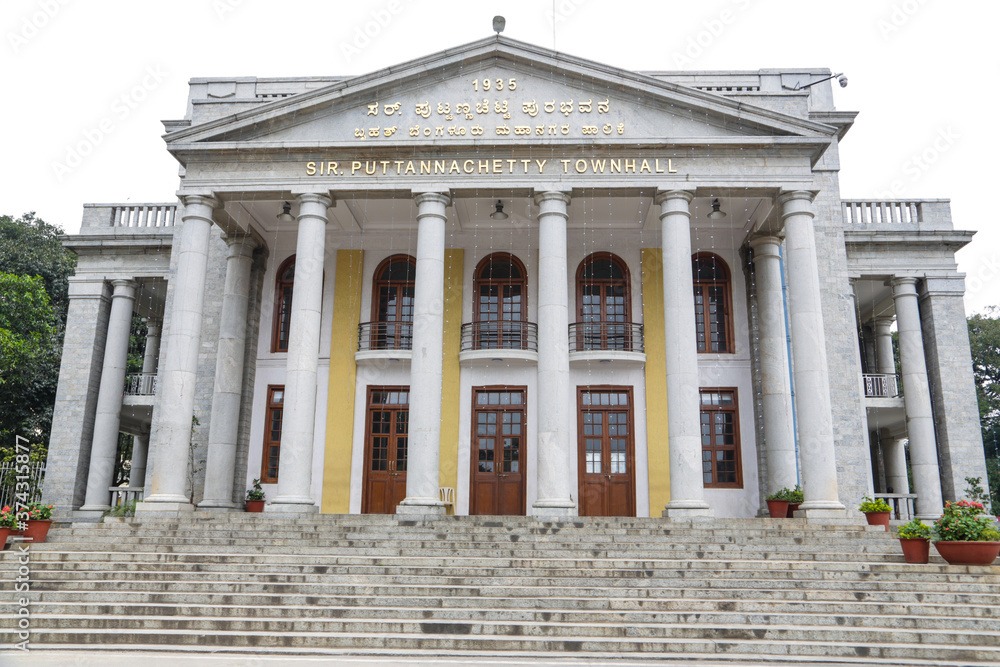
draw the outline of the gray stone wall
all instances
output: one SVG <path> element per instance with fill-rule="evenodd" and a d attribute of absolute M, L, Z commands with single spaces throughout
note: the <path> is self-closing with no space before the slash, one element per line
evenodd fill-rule
<path fill-rule="evenodd" d="M 933 409 L 943 496 L 945 500 L 958 500 L 964 498 L 965 476 L 981 477 L 983 487 L 988 490 L 978 408 L 973 377 L 967 322 L 963 301 L 964 281 L 960 275 L 946 278 L 925 278 L 920 297 L 920 310 L 925 348 L 925 355 Z"/>
<path fill-rule="evenodd" d="M 65 516 L 72 510 L 83 504 L 89 467 L 95 412 L 103 362 L 108 317 L 110 312 L 110 286 L 102 280 L 85 280 L 70 278 L 69 298 L 70 297 L 60 370 L 60 378 L 55 401 L 43 493 L 44 503 L 55 505 L 57 514 Z"/>

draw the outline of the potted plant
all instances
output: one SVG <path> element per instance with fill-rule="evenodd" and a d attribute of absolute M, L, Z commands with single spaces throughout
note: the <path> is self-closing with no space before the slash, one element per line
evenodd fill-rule
<path fill-rule="evenodd" d="M 787 518 L 794 518 L 794 513 L 804 501 L 804 493 L 798 484 L 796 484 L 795 488 L 789 492 L 789 506 L 787 516 Z"/>
<path fill-rule="evenodd" d="M 785 518 L 788 514 L 788 508 L 792 491 L 785 487 L 778 491 L 769 495 L 765 498 L 768 508 L 769 514 L 771 518 Z"/>
<path fill-rule="evenodd" d="M 888 503 L 882 498 L 873 499 L 866 494 L 858 510 L 865 514 L 869 525 L 882 525 L 887 532 L 889 528 L 889 522 L 892 509 Z"/>
<path fill-rule="evenodd" d="M 16 529 L 18 524 L 15 511 L 9 506 L 5 506 L 0 511 L 0 550 L 4 549 L 8 537 L 12 530 Z"/>
<path fill-rule="evenodd" d="M 928 564 L 929 555 L 931 528 L 916 518 L 896 528 L 905 562 L 916 564 Z"/>
<path fill-rule="evenodd" d="M 52 505 L 44 505 L 39 502 L 33 502 L 27 505 L 28 519 L 24 532 L 24 537 L 31 540 L 35 544 L 45 542 L 52 523 Z"/>
<path fill-rule="evenodd" d="M 934 523 L 933 532 L 934 545 L 939 554 L 951 565 L 990 565 L 1000 553 L 1000 533 L 995 526 L 991 517 L 985 514 L 984 504 L 977 502 L 964 500 L 954 503 L 946 503 L 943 515 Z"/>
<path fill-rule="evenodd" d="M 253 479 L 252 487 L 247 491 L 246 500 L 246 512 L 262 512 L 265 502 L 265 493 L 261 486 L 260 479 Z"/>

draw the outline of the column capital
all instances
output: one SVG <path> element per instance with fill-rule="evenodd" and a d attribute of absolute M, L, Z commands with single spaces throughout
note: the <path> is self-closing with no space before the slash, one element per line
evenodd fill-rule
<path fill-rule="evenodd" d="M 790 191 L 784 191 L 780 193 L 777 199 L 777 203 L 781 208 L 780 217 L 782 221 L 792 215 L 807 215 L 814 218 L 814 215 L 811 206 L 816 196 L 815 192 L 803 190 L 794 190 Z"/>
<path fill-rule="evenodd" d="M 227 233 L 222 236 L 227 245 L 228 250 L 227 257 L 236 257 L 243 256 L 250 257 L 253 253 L 261 244 L 253 235 L 247 234 L 231 234 Z"/>
<path fill-rule="evenodd" d="M 876 335 L 889 335 L 889 330 L 896 318 L 889 316 L 879 316 L 872 318 L 871 321 L 875 329 Z"/>
<path fill-rule="evenodd" d="M 892 288 L 893 297 L 908 295 L 916 295 L 916 284 L 919 278 L 912 276 L 894 276 L 889 282 Z"/>
<path fill-rule="evenodd" d="M 180 196 L 181 201 L 186 208 L 192 206 L 199 205 L 206 206 L 212 209 L 220 208 L 222 204 L 218 199 L 211 195 L 203 194 L 193 194 L 189 195 L 184 195 Z M 187 217 L 187 211 L 183 217 Z"/>
<path fill-rule="evenodd" d="M 438 191 L 432 191 L 430 192 L 415 192 L 413 195 L 414 201 L 418 208 L 423 204 L 428 203 L 437 203 L 447 207 L 452 205 L 452 199 L 449 193 Z"/>
<path fill-rule="evenodd" d="M 674 189 L 667 190 L 659 189 L 654 198 L 654 203 L 661 206 L 663 202 L 670 200 L 683 200 L 690 204 L 694 198 L 694 190 Z"/>
<path fill-rule="evenodd" d="M 295 193 L 296 202 L 301 206 L 304 203 L 315 203 L 322 204 L 324 207 L 329 208 L 333 206 L 333 199 L 327 194 L 313 192 Z"/>
<path fill-rule="evenodd" d="M 571 197 L 568 192 L 556 190 L 535 190 L 534 198 L 534 203 L 540 207 L 543 203 L 553 201 L 562 203 L 567 206 L 571 203 Z"/>
<path fill-rule="evenodd" d="M 113 298 L 123 298 L 134 299 L 137 286 L 137 282 L 131 279 L 114 279 L 110 281 L 114 289 Z"/>
<path fill-rule="evenodd" d="M 750 239 L 749 245 L 754 251 L 754 257 L 780 257 L 779 250 L 782 240 L 778 235 L 762 235 Z"/>

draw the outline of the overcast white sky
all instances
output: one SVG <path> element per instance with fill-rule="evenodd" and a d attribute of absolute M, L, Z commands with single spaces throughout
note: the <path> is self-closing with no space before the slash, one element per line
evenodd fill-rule
<path fill-rule="evenodd" d="M 884 197 L 896 182 L 898 197 L 951 198 L 956 227 L 980 232 L 959 255 L 960 269 L 968 274 L 966 303 L 969 313 L 1000 303 L 1000 228 L 996 221 L 996 202 L 984 195 L 998 190 L 996 111 L 1000 86 L 999 3 L 933 0 L 843 0 L 836 2 L 773 0 L 630 1 L 622 0 L 517 0 L 493 1 L 385 0 L 319 1 L 306 0 L 176 0 L 161 2 L 126 0 L 2 0 L 0 66 L 5 93 L 3 155 L 0 161 L 0 213 L 18 215 L 29 210 L 72 233 L 78 230 L 84 202 L 171 201 L 177 188 L 177 164 L 163 147 L 161 120 L 183 117 L 189 78 L 211 76 L 282 76 L 359 74 L 489 36 L 494 14 L 507 17 L 506 36 L 630 70 L 825 67 L 848 74 L 850 87 L 834 90 L 837 108 L 862 112 L 841 147 L 843 197 Z M 68 155 L 74 145 L 88 141 L 98 145 L 77 163 Z M 358 38 L 367 25 L 375 36 Z"/>

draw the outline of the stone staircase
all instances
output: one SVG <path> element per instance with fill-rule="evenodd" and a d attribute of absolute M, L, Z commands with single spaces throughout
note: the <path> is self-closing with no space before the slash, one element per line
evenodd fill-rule
<path fill-rule="evenodd" d="M 240 653 L 470 655 L 611 657 L 905 664 L 1000 664 L 1000 567 L 948 566 L 934 555 L 930 565 L 905 565 L 896 540 L 882 530 L 863 526 L 815 526 L 799 520 L 719 520 L 697 523 L 650 519 L 574 518 L 559 522 L 520 517 L 294 516 L 198 512 L 188 519 L 141 518 L 106 524 L 65 524 L 54 528 L 47 543 L 30 547 L 30 593 L 12 593 L 19 563 L 10 548 L 0 556 L 5 601 L 25 594 L 30 600 L 30 644 L 33 649 L 212 651 Z M 15 643 L 16 608 L 6 603 L 0 609 L 0 636 L 5 648 Z"/>

